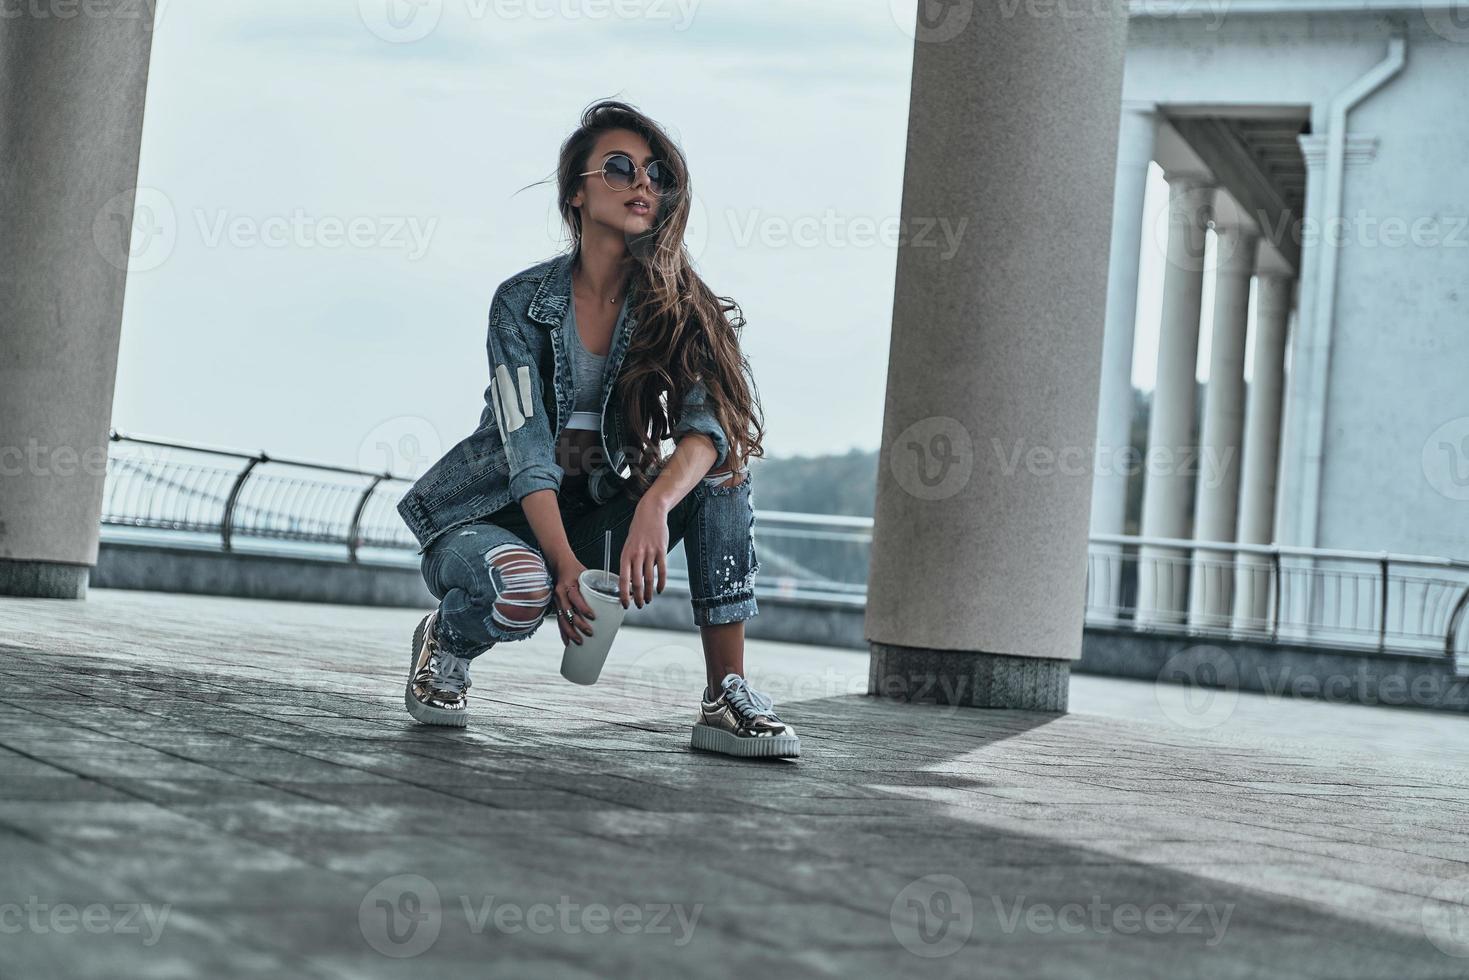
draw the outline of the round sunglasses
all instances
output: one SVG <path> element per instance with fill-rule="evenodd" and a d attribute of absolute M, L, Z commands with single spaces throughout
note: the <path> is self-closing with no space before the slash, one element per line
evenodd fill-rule
<path fill-rule="evenodd" d="M 610 155 L 600 169 L 584 172 L 579 176 L 586 176 L 600 173 L 607 187 L 615 191 L 624 191 L 630 189 L 636 181 L 637 171 L 642 170 L 647 176 L 651 190 L 661 195 L 674 187 L 674 178 L 668 167 L 660 161 L 654 160 L 645 167 L 638 167 L 629 156 L 621 152 Z"/>

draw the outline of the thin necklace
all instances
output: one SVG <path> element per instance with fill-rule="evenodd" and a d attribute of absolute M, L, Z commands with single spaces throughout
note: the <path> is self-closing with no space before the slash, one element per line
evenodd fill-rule
<path fill-rule="evenodd" d="M 618 303 L 621 299 L 621 296 L 610 298 L 609 303 L 614 304 Z M 573 280 L 573 286 L 575 286 L 574 278 Z"/>

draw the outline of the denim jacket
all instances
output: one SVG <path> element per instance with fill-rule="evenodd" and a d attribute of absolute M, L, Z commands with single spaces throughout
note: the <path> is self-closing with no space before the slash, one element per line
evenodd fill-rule
<path fill-rule="evenodd" d="M 490 380 L 478 426 L 419 477 L 397 505 L 398 512 L 421 546 L 420 553 L 447 530 L 481 519 L 539 489 L 559 490 L 565 472 L 555 461 L 555 445 L 571 414 L 574 402 L 572 368 L 562 327 L 571 299 L 571 265 L 575 254 L 567 252 L 541 262 L 505 280 L 495 292 L 490 308 L 487 345 Z M 628 451 L 622 407 L 610 397 L 637 322 L 629 290 L 614 330 L 603 381 L 601 438 L 602 460 L 588 475 L 588 492 L 599 505 L 612 499 L 626 480 Z M 722 467 L 728 454 L 727 438 L 710 406 L 705 384 L 699 380 L 685 396 L 683 412 L 673 425 L 674 440 L 691 431 L 709 435 L 718 451 L 714 469 Z"/>

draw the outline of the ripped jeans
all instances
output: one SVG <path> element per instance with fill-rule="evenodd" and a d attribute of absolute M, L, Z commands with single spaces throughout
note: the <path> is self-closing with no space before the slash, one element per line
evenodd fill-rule
<path fill-rule="evenodd" d="M 430 592 L 440 601 L 437 640 L 447 651 L 473 659 L 496 643 L 527 639 L 547 617 L 556 615 L 550 593 L 553 585 L 539 543 L 520 504 L 512 503 L 481 521 L 452 529 L 433 542 L 422 557 L 421 572 Z M 754 515 L 751 479 L 746 467 L 735 486 L 721 485 L 734 477 L 728 472 L 704 476 L 668 514 L 669 551 L 684 541 L 694 624 L 704 626 L 743 621 L 759 614 L 752 583 L 760 567 L 753 539 Z M 603 567 L 605 533 L 611 532 L 611 569 L 616 573 L 637 503 L 621 495 L 599 506 L 583 494 L 571 492 L 557 498 L 569 542 L 579 562 L 589 568 Z"/>

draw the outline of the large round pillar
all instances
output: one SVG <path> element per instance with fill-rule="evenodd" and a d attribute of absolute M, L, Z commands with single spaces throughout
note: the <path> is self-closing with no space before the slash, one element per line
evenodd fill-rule
<path fill-rule="evenodd" d="M 1131 431 L 1133 408 L 1132 370 L 1144 199 L 1149 167 L 1155 150 L 1157 115 L 1152 103 L 1124 103 L 1121 115 L 1113 196 L 1112 221 L 1090 524 L 1091 534 L 1124 534 L 1129 471 L 1134 463 L 1131 457 Z M 1088 603 L 1094 620 L 1113 621 L 1120 606 L 1124 560 L 1120 545 L 1103 544 L 1092 547 L 1089 560 Z"/>
<path fill-rule="evenodd" d="M 7 170 L 0 182 L 0 496 L 0 594 L 82 598 L 97 555 L 100 509 L 115 375 L 152 26 L 151 5 L 139 4 L 136 16 L 11 16 L 0 27 L 0 156 Z"/>
<path fill-rule="evenodd" d="M 1200 541 L 1235 541 L 1245 406 L 1244 364 L 1250 290 L 1256 259 L 1259 234 L 1252 226 L 1232 225 L 1216 227 L 1216 263 L 1209 378 L 1206 388 L 1195 496 L 1194 537 Z M 1190 624 L 1198 626 L 1226 629 L 1230 624 L 1234 575 L 1232 552 L 1197 548 L 1190 578 Z"/>
<path fill-rule="evenodd" d="M 1000 5 L 974 4 L 962 29 L 937 31 L 925 20 L 915 46 L 897 274 L 865 626 L 872 653 L 868 689 L 878 695 L 979 706 L 1065 710 L 1069 663 L 1080 655 L 1091 483 L 1107 274 L 1125 20 L 1121 2 L 1077 18 L 1010 16 Z"/>
<path fill-rule="evenodd" d="M 1200 175 L 1169 173 L 1169 213 L 1156 379 L 1150 413 L 1141 528 L 1143 537 L 1182 538 L 1190 537 L 1190 501 L 1197 451 L 1194 436 L 1196 377 L 1207 224 L 1211 215 L 1214 187 L 1208 178 Z M 1145 545 L 1139 549 L 1136 620 L 1139 625 L 1182 623 L 1185 613 L 1188 556 L 1185 549 Z"/>
<path fill-rule="evenodd" d="M 1285 347 L 1294 280 L 1287 274 L 1263 273 L 1256 278 L 1257 293 L 1254 362 L 1247 409 L 1237 538 L 1240 543 L 1266 545 L 1272 542 L 1281 437 Z M 1268 627 L 1271 564 L 1266 559 L 1241 556 L 1236 572 L 1233 613 L 1233 628 L 1242 631 L 1262 631 Z"/>

